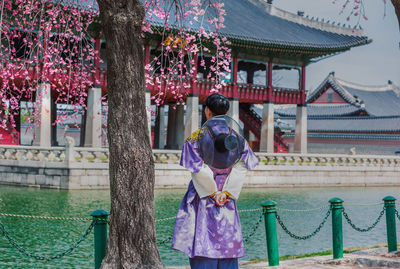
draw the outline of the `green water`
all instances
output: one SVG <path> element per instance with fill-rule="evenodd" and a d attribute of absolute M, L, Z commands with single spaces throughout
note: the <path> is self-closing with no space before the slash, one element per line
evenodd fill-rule
<path fill-rule="evenodd" d="M 0 213 L 73 217 L 87 217 L 93 209 L 103 208 L 109 210 L 109 192 L 105 190 L 81 191 L 70 191 L 9 187 L 0 185 Z M 364 204 L 379 203 L 384 196 L 391 195 L 399 199 L 400 187 L 390 187 L 384 188 L 303 188 L 245 189 L 242 193 L 238 203 L 239 209 L 247 209 L 258 208 L 261 202 L 268 199 L 276 201 L 279 207 L 293 209 L 315 208 L 328 204 L 328 200 L 333 197 L 339 197 L 349 204 Z M 24 248 L 41 255 L 52 255 L 66 248 L 78 239 L 89 223 L 68 221 L 21 219 L 17 218 L 1 217 L 0 220 L 16 240 L 21 243 Z M 0 236 L 0 268 L 93 268 L 93 236 L 91 235 L 79 248 L 62 259 L 48 262 L 35 261 L 23 256 L 10 246 L 4 237 Z M 304 241 L 293 240 L 278 227 L 279 255 L 307 253 L 324 250 L 329 250 L 331 247 L 330 218 L 319 234 L 311 239 Z M 321 221 L 326 212 L 326 208 L 320 210 L 306 213 L 292 212 L 281 212 L 281 217 L 288 227 L 296 234 L 303 235 L 310 233 Z M 344 247 L 367 246 L 386 242 L 384 219 L 373 231 L 366 233 L 354 232 L 344 220 Z M 156 219 L 174 216 L 184 194 L 186 190 L 155 190 Z M 358 226 L 365 227 L 375 220 L 383 206 L 362 207 L 350 206 L 346 208 L 348 214 Z M 266 250 L 264 228 L 262 223 L 256 233 L 246 245 L 246 260 L 266 257 Z M 161 245 L 160 252 L 165 265 L 183 265 L 188 263 L 185 255 Z M 258 218 L 259 212 L 241 213 L 241 219 L 244 237 L 250 233 L 254 223 Z M 157 224 L 158 237 L 160 241 L 173 233 L 173 220 Z"/>

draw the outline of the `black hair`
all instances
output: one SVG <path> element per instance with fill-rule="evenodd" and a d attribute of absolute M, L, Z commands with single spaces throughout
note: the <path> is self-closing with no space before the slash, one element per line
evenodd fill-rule
<path fill-rule="evenodd" d="M 225 115 L 228 111 L 230 106 L 229 101 L 224 95 L 217 93 L 215 93 L 210 95 L 206 98 L 205 105 L 205 106 L 209 108 L 210 110 L 214 115 L 214 116 L 221 115 Z"/>

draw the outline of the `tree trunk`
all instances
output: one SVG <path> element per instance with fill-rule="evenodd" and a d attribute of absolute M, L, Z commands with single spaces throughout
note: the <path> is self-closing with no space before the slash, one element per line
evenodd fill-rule
<path fill-rule="evenodd" d="M 399 31 L 400 29 L 400 0 L 391 0 L 392 3 L 395 9 L 395 11 L 399 24 Z"/>
<path fill-rule="evenodd" d="M 107 72 L 108 102 L 109 106 L 108 115 L 108 136 L 110 156 L 109 166 L 110 176 L 111 208 L 111 219 L 109 237 L 106 256 L 103 261 L 101 268 L 149 268 L 153 269 L 164 268 L 161 262 L 156 242 L 153 199 L 154 201 L 154 166 L 149 138 L 145 105 L 144 61 L 142 48 L 141 31 L 142 21 L 144 17 L 144 9 L 139 0 L 98 0 L 100 11 L 100 15 L 107 44 Z"/>

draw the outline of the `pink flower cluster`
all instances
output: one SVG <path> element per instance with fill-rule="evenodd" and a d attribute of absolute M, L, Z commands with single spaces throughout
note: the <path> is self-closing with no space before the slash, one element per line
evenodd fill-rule
<path fill-rule="evenodd" d="M 149 33 L 156 31 L 161 34 L 162 40 L 157 49 L 153 54 L 150 63 L 145 66 L 147 86 L 157 90 L 157 94 L 151 96 L 156 105 L 162 105 L 171 94 L 178 105 L 184 104 L 184 98 L 194 86 L 202 72 L 206 73 L 204 79 L 213 82 L 210 92 L 217 92 L 225 84 L 223 79 L 230 73 L 231 54 L 230 43 L 226 38 L 220 36 L 218 32 L 223 26 L 225 12 L 223 3 L 210 1 L 194 0 L 176 0 L 172 1 L 158 0 L 147 0 L 145 4 L 146 18 L 143 23 L 143 31 Z M 164 25 L 158 28 L 154 25 Z M 206 57 L 208 61 L 206 66 Z"/>
<path fill-rule="evenodd" d="M 365 0 L 344 0 L 344 1 L 341 5 L 340 15 L 341 14 L 347 11 L 347 15 L 346 20 L 349 21 L 353 18 L 357 19 L 356 20 L 355 26 L 359 26 L 360 24 L 361 18 L 368 21 L 368 17 L 366 15 L 366 11 L 364 3 Z M 336 4 L 341 1 L 339 0 L 333 0 L 332 4 Z M 382 1 L 385 6 L 387 2 L 386 0 L 382 0 Z"/>
<path fill-rule="evenodd" d="M 15 127 L 16 120 L 19 116 L 21 101 L 32 102 L 41 97 L 37 88 L 44 83 L 50 85 L 53 101 L 57 103 L 68 104 L 85 108 L 85 102 L 88 90 L 94 83 L 94 73 L 93 62 L 96 55 L 93 45 L 94 41 L 88 33 L 89 26 L 98 14 L 90 8 L 81 10 L 69 5 L 62 4 L 58 1 L 38 0 L 2 0 L 0 6 L 0 31 L 1 35 L 0 52 L 0 109 L 1 127 L 5 128 L 4 119 L 11 123 L 11 127 Z M 33 111 L 27 115 L 26 122 L 33 122 L 38 115 L 40 105 L 31 104 Z M 66 117 L 61 115 L 53 124 L 63 123 Z"/>
<path fill-rule="evenodd" d="M 35 0 L 1 0 L 0 5 L 0 128 L 15 128 L 21 108 L 21 102 L 29 102 L 26 122 L 38 121 L 41 93 L 37 89 L 44 84 L 48 85 L 54 103 L 73 105 L 75 110 L 86 109 L 87 91 L 95 84 L 100 84 L 94 62 L 99 61 L 99 51 L 95 51 L 95 40 L 91 37 L 90 25 L 99 14 L 90 7 L 83 9 L 63 1 Z M 158 91 L 152 98 L 157 105 L 163 104 L 167 96 L 173 96 L 177 105 L 183 104 L 185 96 L 194 86 L 199 79 L 206 79 L 212 82 L 211 92 L 217 92 L 224 84 L 224 77 L 230 73 L 231 53 L 229 40 L 219 35 L 219 30 L 224 27 L 224 5 L 218 1 L 186 0 L 148 0 L 143 3 L 146 11 L 146 18 L 143 23 L 143 35 L 157 32 L 163 39 L 153 52 L 150 63 L 146 65 L 146 85 Z M 63 124 L 70 115 L 59 115 L 54 124 Z M 77 112 L 72 116 L 77 118 Z M 203 73 L 203 78 L 198 77 Z"/>

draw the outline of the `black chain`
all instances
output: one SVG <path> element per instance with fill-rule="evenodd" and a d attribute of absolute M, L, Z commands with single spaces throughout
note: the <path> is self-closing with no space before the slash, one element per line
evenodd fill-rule
<path fill-rule="evenodd" d="M 157 241 L 158 246 L 159 245 L 163 245 L 169 247 L 172 241 L 172 236 L 167 237 L 166 239 L 159 241 Z"/>
<path fill-rule="evenodd" d="M 376 226 L 380 221 L 385 212 L 385 209 L 384 206 L 380 213 L 378 217 L 374 223 L 370 226 L 366 228 L 360 228 L 355 225 L 351 220 L 343 208 L 343 215 L 345 218 L 348 224 L 355 230 L 359 232 L 366 232 L 370 231 L 374 228 L 376 227 Z"/>
<path fill-rule="evenodd" d="M 263 217 L 263 213 L 261 212 L 258 220 L 253 227 L 253 230 L 244 238 L 244 242 L 247 243 L 251 237 L 255 234 L 259 226 L 262 221 Z"/>
<path fill-rule="evenodd" d="M 395 209 L 395 212 L 396 216 L 400 222 L 400 217 L 399 213 L 397 209 Z"/>
<path fill-rule="evenodd" d="M 94 219 L 89 226 L 84 233 L 83 233 L 78 241 L 74 243 L 67 249 L 63 251 L 52 256 L 45 256 L 39 255 L 32 253 L 27 250 L 19 243 L 13 238 L 10 235 L 2 223 L 0 221 L 0 232 L 1 230 L 3 236 L 7 239 L 9 243 L 21 253 L 29 257 L 33 258 L 37 260 L 48 261 L 61 258 L 67 254 L 71 253 L 74 250 L 79 246 L 82 241 L 84 241 L 91 232 L 93 229 L 96 222 Z"/>
<path fill-rule="evenodd" d="M 320 224 L 311 234 L 304 236 L 299 236 L 294 234 L 290 231 L 288 229 L 284 224 L 281 219 L 277 212 L 276 214 L 276 218 L 278 222 L 284 231 L 291 237 L 298 240 L 306 240 L 314 236 L 319 232 L 326 222 L 331 212 L 331 209 L 329 208 L 324 218 Z"/>
<path fill-rule="evenodd" d="M 253 227 L 252 231 L 245 237 L 243 241 L 246 242 L 248 242 L 251 237 L 255 234 L 258 229 L 260 224 L 262 221 L 263 217 L 263 213 L 260 213 L 259 219 L 258 220 Z M 157 241 L 157 243 L 160 247 L 161 245 L 169 247 L 172 241 L 172 236 L 170 236 L 163 240 Z"/>

